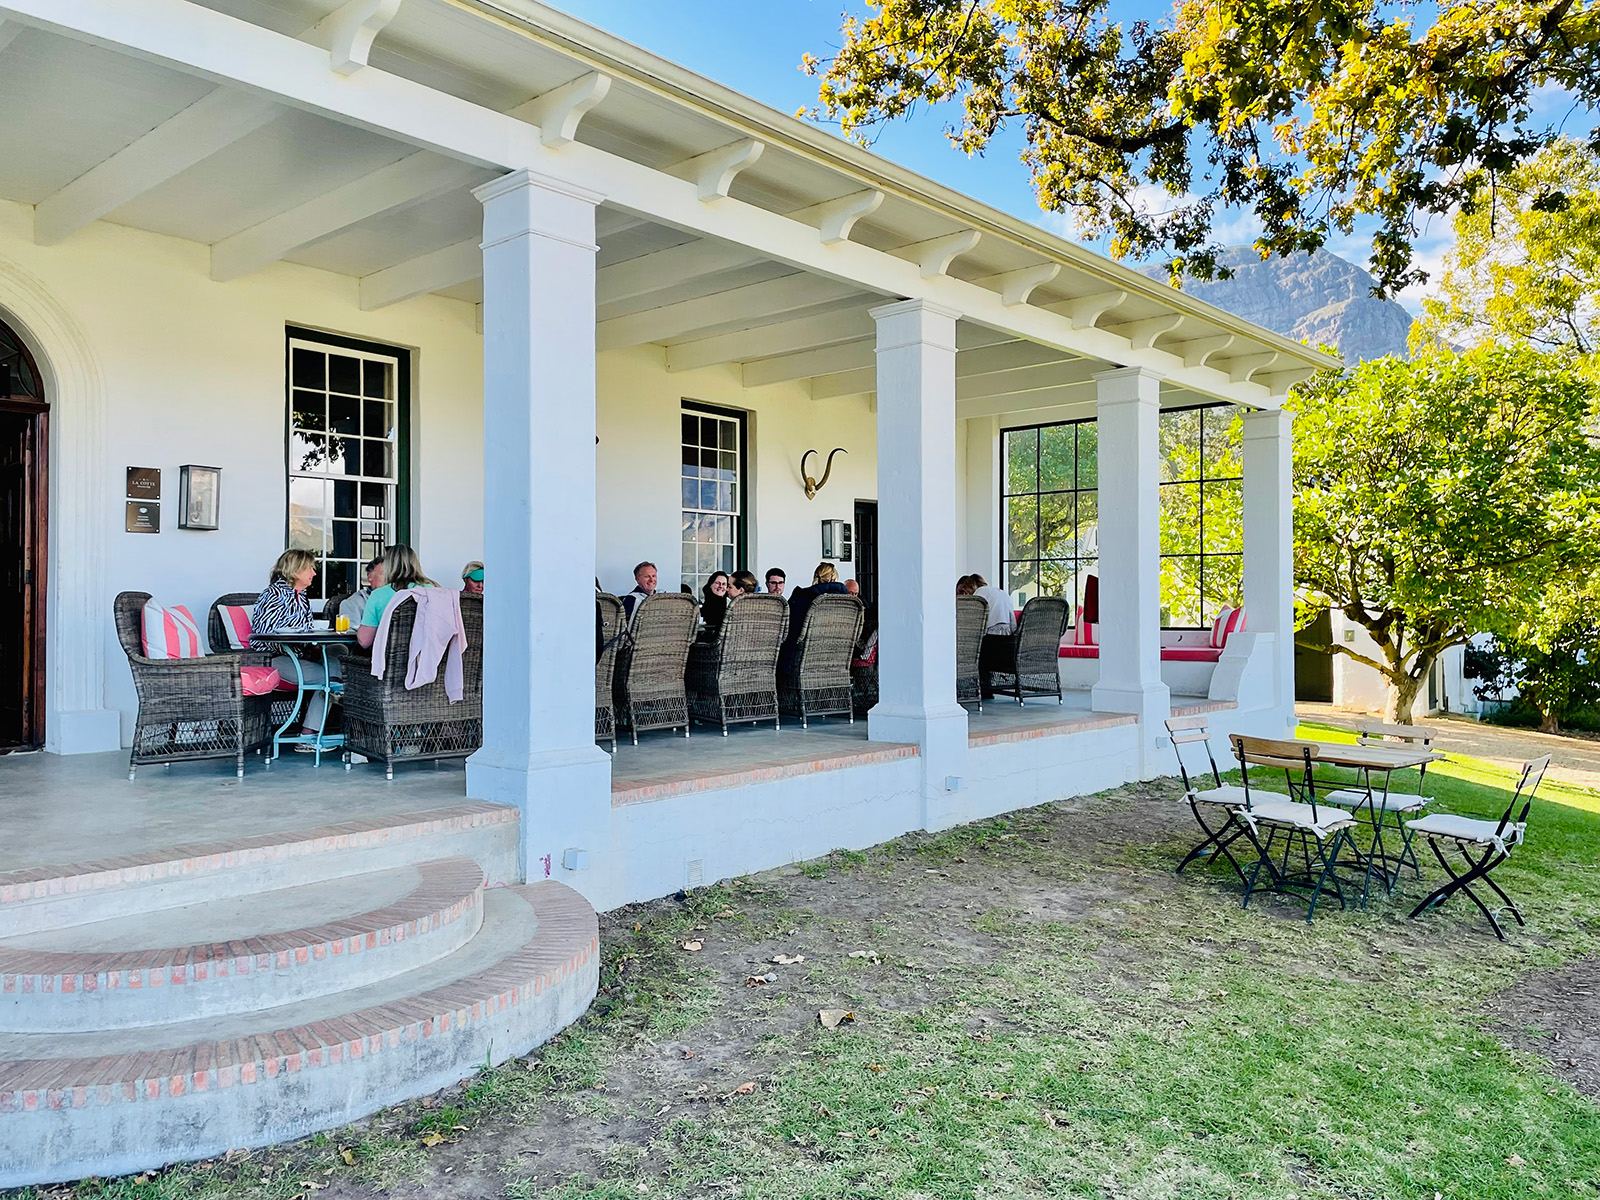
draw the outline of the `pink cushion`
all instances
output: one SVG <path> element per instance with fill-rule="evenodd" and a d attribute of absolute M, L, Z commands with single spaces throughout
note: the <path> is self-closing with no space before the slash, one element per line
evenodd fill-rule
<path fill-rule="evenodd" d="M 154 660 L 176 660 L 202 657 L 200 632 L 194 618 L 185 606 L 164 607 L 153 598 L 146 602 L 142 616 L 142 644 L 144 657 Z"/>
<path fill-rule="evenodd" d="M 1082 619 L 1081 614 L 1071 632 L 1071 640 L 1073 645 L 1093 647 L 1097 645 L 1097 628 L 1095 624 Z"/>
<path fill-rule="evenodd" d="M 1098 657 L 1099 647 L 1095 645 L 1082 645 L 1067 643 L 1061 646 L 1058 653 L 1060 658 L 1071 658 L 1092 659 Z"/>
<path fill-rule="evenodd" d="M 1161 648 L 1160 658 L 1165 661 L 1218 662 L 1221 656 L 1222 650 L 1205 647 L 1176 646 Z"/>
<path fill-rule="evenodd" d="M 244 650 L 249 648 L 252 634 L 252 618 L 253 608 L 223 605 L 217 608 L 230 650 Z"/>
<path fill-rule="evenodd" d="M 245 666 L 240 669 L 243 694 L 255 696 L 268 694 L 278 689 L 283 682 L 282 677 L 275 668 L 260 666 Z"/>
<path fill-rule="evenodd" d="M 1211 648 L 1219 650 L 1225 648 L 1228 637 L 1235 632 L 1241 632 L 1245 629 L 1246 611 L 1242 606 L 1237 608 L 1224 608 L 1218 614 L 1212 625 L 1210 640 Z"/>

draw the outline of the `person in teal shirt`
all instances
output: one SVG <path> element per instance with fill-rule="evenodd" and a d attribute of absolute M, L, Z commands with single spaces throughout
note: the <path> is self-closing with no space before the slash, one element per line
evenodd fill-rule
<path fill-rule="evenodd" d="M 434 587 L 438 585 L 423 573 L 419 559 L 412 547 L 402 544 L 389 547 L 384 556 L 384 585 L 373 590 L 366 603 L 357 633 L 358 644 L 365 649 L 371 649 L 384 612 L 396 593 L 414 587 Z"/>

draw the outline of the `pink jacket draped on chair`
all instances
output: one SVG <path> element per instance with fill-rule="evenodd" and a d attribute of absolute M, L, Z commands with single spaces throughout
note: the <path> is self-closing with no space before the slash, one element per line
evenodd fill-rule
<path fill-rule="evenodd" d="M 466 638 L 460 607 L 460 593 L 453 588 L 409 588 L 396 594 L 383 613 L 374 638 L 371 673 L 380 680 L 384 675 L 390 620 L 398 606 L 409 601 L 416 605 L 417 611 L 407 658 L 406 689 L 413 690 L 434 682 L 438 674 L 439 663 L 443 660 L 445 669 L 444 687 L 450 702 L 461 701 L 464 690 L 463 656 L 466 646 Z"/>

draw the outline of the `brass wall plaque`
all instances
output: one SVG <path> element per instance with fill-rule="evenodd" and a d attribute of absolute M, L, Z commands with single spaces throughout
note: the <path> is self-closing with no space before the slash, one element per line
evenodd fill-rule
<path fill-rule="evenodd" d="M 126 470 L 126 497 L 132 500 L 159 500 L 161 493 L 161 472 L 159 468 L 130 466 Z"/>
<path fill-rule="evenodd" d="M 126 503 L 125 531 L 131 533 L 160 533 L 160 503 L 153 501 L 144 502 L 131 500 Z"/>

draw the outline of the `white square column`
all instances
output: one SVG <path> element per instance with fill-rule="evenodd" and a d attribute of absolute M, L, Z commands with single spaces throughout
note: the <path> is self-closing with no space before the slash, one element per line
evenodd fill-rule
<path fill-rule="evenodd" d="M 1162 723 L 1170 714 L 1170 692 L 1160 675 L 1159 396 L 1160 376 L 1141 367 L 1126 367 L 1096 374 L 1099 471 L 1099 679 L 1092 689 L 1093 710 L 1135 714 L 1140 721 L 1141 773 L 1152 774 L 1156 745 L 1166 735 Z"/>
<path fill-rule="evenodd" d="M 1287 732 L 1293 725 L 1294 685 L 1294 581 L 1293 564 L 1292 413 L 1281 409 L 1247 412 L 1243 418 L 1243 595 L 1248 631 L 1271 636 L 1272 674 L 1275 706 Z"/>
<path fill-rule="evenodd" d="M 921 300 L 907 300 L 871 310 L 876 323 L 879 537 L 879 701 L 869 714 L 869 736 L 875 740 L 917 743 L 921 752 L 925 828 L 943 828 L 960 820 L 944 797 L 961 786 L 967 759 L 967 713 L 955 700 L 956 462 L 956 312 Z"/>
<path fill-rule="evenodd" d="M 483 267 L 485 556 L 491 579 L 485 594 L 484 741 L 467 763 L 467 792 L 474 798 L 515 805 L 520 811 L 524 878 L 558 877 L 592 895 L 602 884 L 561 865 L 567 849 L 574 864 L 604 858 L 610 847 L 610 759 L 594 742 L 593 594 L 596 528 L 595 209 L 602 197 L 523 170 L 502 177 L 474 190 L 484 209 Z"/>

